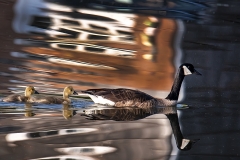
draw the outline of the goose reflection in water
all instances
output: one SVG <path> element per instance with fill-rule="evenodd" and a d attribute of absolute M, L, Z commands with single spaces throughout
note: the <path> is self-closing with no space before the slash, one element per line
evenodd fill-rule
<path fill-rule="evenodd" d="M 85 116 L 86 116 L 86 119 L 93 120 L 105 120 L 126 121 L 130 121 L 137 120 L 145 118 L 154 114 L 165 114 L 169 120 L 171 125 L 172 129 L 176 142 L 176 144 L 179 150 L 184 150 L 182 151 L 190 150 L 195 142 L 196 142 L 200 139 L 189 140 L 191 139 L 185 139 L 183 135 L 182 134 L 179 124 L 178 116 L 176 107 L 165 107 L 147 108 L 149 109 L 143 108 L 126 108 L 128 107 L 122 108 L 103 107 L 99 105 L 95 107 L 83 110 L 83 114 L 80 115 Z"/>

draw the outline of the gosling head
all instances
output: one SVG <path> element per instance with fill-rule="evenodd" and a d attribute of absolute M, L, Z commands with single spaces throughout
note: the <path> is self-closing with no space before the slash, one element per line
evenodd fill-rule
<path fill-rule="evenodd" d="M 25 96 L 28 97 L 29 97 L 33 94 L 39 94 L 35 89 L 33 86 L 27 86 L 25 90 Z"/>
<path fill-rule="evenodd" d="M 74 90 L 72 86 L 67 86 L 66 88 L 65 86 L 63 93 L 63 97 L 64 99 L 69 98 L 70 95 L 75 94 L 73 95 L 78 95 L 78 93 Z"/>
<path fill-rule="evenodd" d="M 191 149 L 192 147 L 199 139 L 192 140 L 188 139 L 182 139 L 182 143 L 180 147 L 178 148 L 181 150 L 186 151 Z"/>
<path fill-rule="evenodd" d="M 185 76 L 188 75 L 194 74 L 193 73 L 197 75 L 201 75 L 201 73 L 200 73 L 196 70 L 192 64 L 188 63 L 186 63 L 182 64 L 179 68 L 181 68 L 182 69 Z"/>

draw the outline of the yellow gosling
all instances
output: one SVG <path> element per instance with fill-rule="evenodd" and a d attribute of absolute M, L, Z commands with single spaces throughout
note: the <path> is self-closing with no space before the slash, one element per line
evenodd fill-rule
<path fill-rule="evenodd" d="M 8 96 L 4 98 L 3 99 L 4 102 L 20 102 L 31 103 L 31 96 L 34 94 L 39 94 L 35 89 L 33 86 L 27 86 L 25 90 L 25 94 L 23 95 L 17 94 L 13 94 Z"/>

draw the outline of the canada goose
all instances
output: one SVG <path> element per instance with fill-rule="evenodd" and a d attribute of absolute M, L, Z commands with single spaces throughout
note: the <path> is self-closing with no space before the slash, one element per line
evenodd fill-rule
<path fill-rule="evenodd" d="M 193 65 L 188 63 L 183 63 L 179 68 L 172 87 L 171 91 L 167 97 L 165 99 L 155 98 L 143 92 L 136 90 L 128 89 L 124 88 L 112 89 L 103 88 L 99 89 L 90 89 L 83 91 L 81 91 L 81 93 L 86 94 L 96 103 L 106 105 L 117 107 L 130 107 L 130 106 L 134 107 L 145 108 L 161 106 L 163 107 L 166 106 L 171 106 L 176 105 L 178 98 L 181 85 L 183 80 L 185 76 L 190 75 L 194 73 L 198 75 L 202 75 L 197 71 L 195 70 Z"/>
<path fill-rule="evenodd" d="M 14 94 L 8 96 L 4 98 L 3 99 L 4 102 L 26 102 L 30 103 L 31 101 L 31 95 L 35 94 L 39 94 L 35 89 L 33 86 L 27 86 L 25 90 L 25 94 L 24 95 Z"/>
<path fill-rule="evenodd" d="M 71 101 L 69 97 L 69 96 L 73 94 L 76 95 L 78 94 L 73 88 L 72 86 L 68 86 L 64 88 L 63 93 L 63 98 L 56 97 L 52 96 L 45 96 L 47 97 L 40 96 L 32 97 L 31 100 L 36 103 L 51 104 L 67 104 L 71 103 Z"/>

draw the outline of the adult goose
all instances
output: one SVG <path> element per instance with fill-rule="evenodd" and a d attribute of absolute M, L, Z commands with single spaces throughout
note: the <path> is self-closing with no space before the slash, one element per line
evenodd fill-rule
<path fill-rule="evenodd" d="M 78 94 L 73 88 L 72 86 L 68 86 L 64 88 L 63 93 L 63 98 L 52 96 L 36 96 L 31 98 L 32 101 L 36 103 L 49 104 L 70 104 L 71 102 L 70 98 L 68 97 L 73 94 L 76 95 Z"/>
<path fill-rule="evenodd" d="M 25 88 L 25 92 L 24 95 L 17 94 L 13 94 L 6 97 L 2 99 L 2 101 L 7 102 L 22 102 L 29 103 L 33 102 L 31 100 L 31 96 L 34 94 L 39 94 L 35 89 L 33 86 L 28 86 Z"/>
<path fill-rule="evenodd" d="M 124 88 L 112 89 L 103 88 L 99 89 L 90 89 L 82 91 L 80 92 L 83 94 L 87 94 L 95 103 L 116 107 L 134 107 L 145 108 L 161 106 L 163 107 L 176 105 L 178 98 L 182 82 L 185 76 L 190 75 L 194 73 L 198 75 L 202 75 L 197 71 L 196 71 L 193 65 L 189 63 L 185 63 L 181 65 L 180 65 L 171 90 L 169 94 L 165 99 L 155 98 L 143 92 L 136 90 L 128 89 Z"/>

